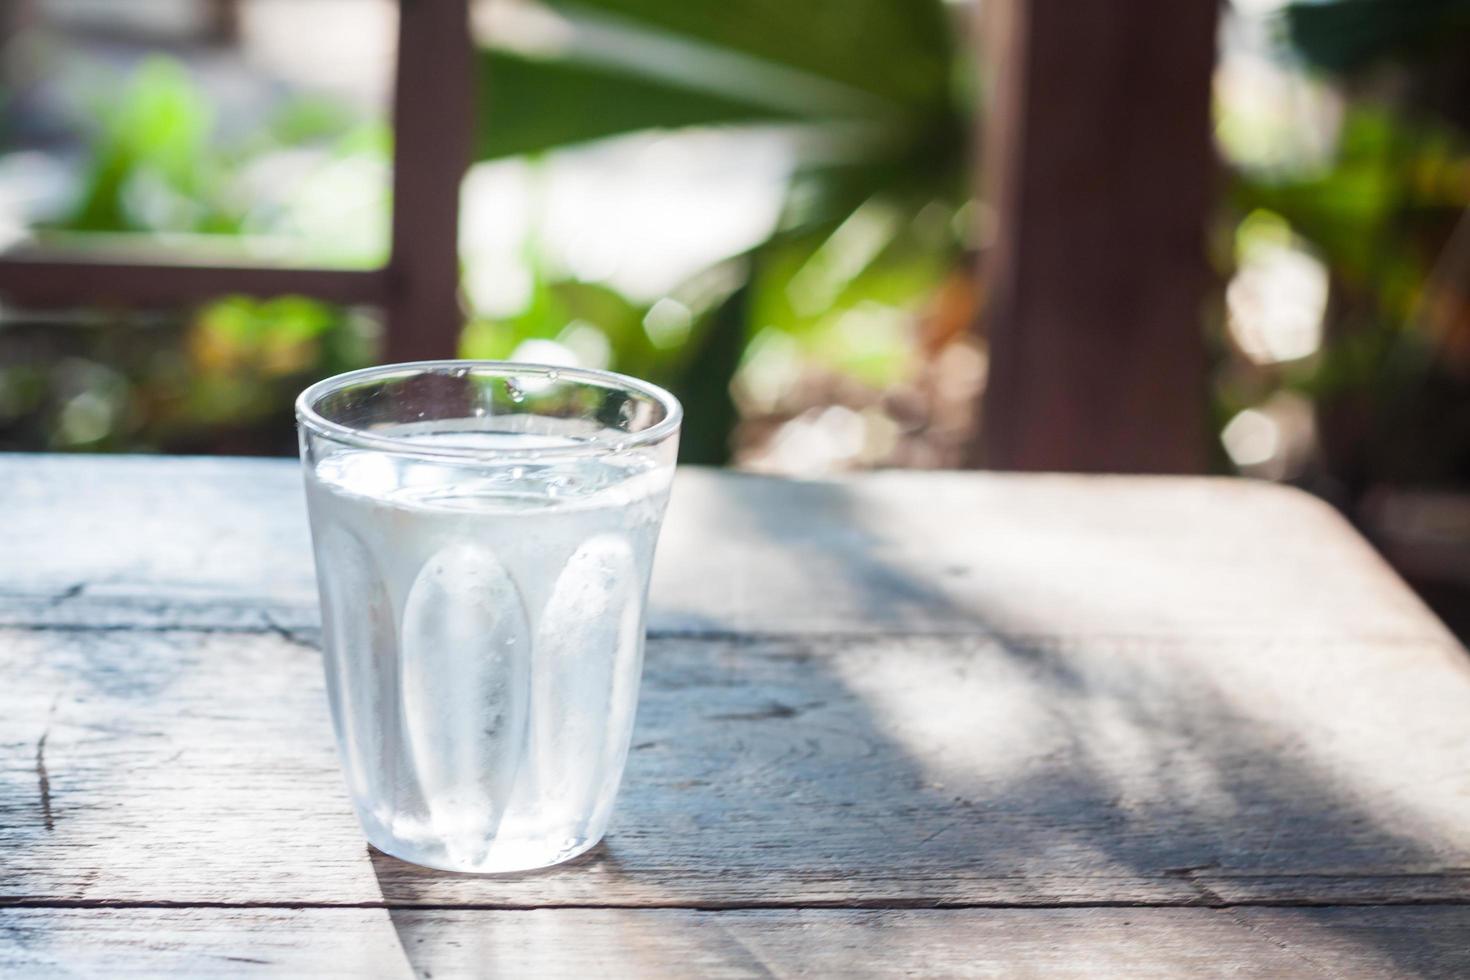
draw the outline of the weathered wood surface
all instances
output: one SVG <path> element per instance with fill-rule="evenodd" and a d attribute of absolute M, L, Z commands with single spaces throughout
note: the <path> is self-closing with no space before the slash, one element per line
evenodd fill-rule
<path fill-rule="evenodd" d="M 1209 903 L 1253 901 L 1374 902 L 1470 899 L 1470 675 L 1453 646 L 1280 642 L 1186 646 L 1141 640 L 1016 644 L 991 638 L 656 640 L 651 644 L 628 778 L 607 844 L 588 860 L 543 874 L 496 878 L 437 874 L 369 855 L 350 812 L 333 748 L 316 650 L 275 634 L 10 629 L 0 636 L 10 681 L 1 692 L 0 901 L 447 904 L 501 906 L 604 904 L 654 906 Z"/>
<path fill-rule="evenodd" d="M 1099 637 L 1443 640 L 1444 632 L 1412 594 L 1328 506 L 1297 491 L 1238 480 L 1074 477 L 951 473 L 879 473 L 829 484 L 687 469 L 677 479 L 653 584 L 651 629 L 656 633 L 948 633 Z M 0 555 L 0 623 L 183 628 L 312 627 L 319 622 L 298 468 L 292 461 L 0 456 L 0 508 L 6 516 Z"/>
<path fill-rule="evenodd" d="M 349 811 L 326 716 L 298 474 L 289 462 L 0 457 L 0 973 L 306 972 L 324 964 L 379 973 L 837 974 L 1168 973 L 1447 975 L 1470 969 L 1470 665 L 1464 651 L 1329 510 L 1294 493 L 1229 481 L 908 474 L 809 484 L 695 471 L 680 475 L 656 577 L 654 628 L 629 773 L 608 841 L 585 859 L 545 873 L 492 878 L 433 873 L 369 852 Z"/>
<path fill-rule="evenodd" d="M 194 976 L 276 973 L 295 976 L 616 978 L 875 977 L 1169 977 L 1302 978 L 1448 976 L 1470 967 L 1470 907 L 1389 909 L 1142 909 L 721 912 L 610 909 L 505 911 L 316 909 L 20 910 L 0 911 L 0 975 L 153 976 L 170 971 Z"/>

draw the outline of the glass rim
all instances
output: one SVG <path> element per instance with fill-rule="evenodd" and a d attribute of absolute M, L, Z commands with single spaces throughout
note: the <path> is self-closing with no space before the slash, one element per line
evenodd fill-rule
<path fill-rule="evenodd" d="M 357 447 L 404 455 L 462 460 L 574 458 L 580 456 L 600 456 L 657 443 L 678 432 L 684 411 L 678 399 L 660 386 L 613 371 L 535 363 L 482 359 L 440 359 L 378 365 L 337 374 L 316 382 L 304 389 L 295 400 L 295 413 L 298 424 L 320 436 Z M 565 380 L 642 395 L 664 408 L 664 417 L 644 430 L 629 432 L 617 444 L 589 442 L 576 445 L 515 449 L 433 445 L 409 438 L 384 435 L 328 420 L 313 405 L 327 394 L 351 383 L 461 370 L 490 372 L 496 377 L 527 376 L 556 381 Z"/>

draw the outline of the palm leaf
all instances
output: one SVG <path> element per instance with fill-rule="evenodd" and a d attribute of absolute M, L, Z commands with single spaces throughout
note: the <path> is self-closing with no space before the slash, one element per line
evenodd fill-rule
<path fill-rule="evenodd" d="M 1285 24 L 1290 43 L 1311 64 L 1331 72 L 1348 72 L 1414 48 L 1432 45 L 1460 30 L 1470 28 L 1470 0 L 1332 0 L 1328 2 L 1296 2 L 1285 9 Z"/>
<path fill-rule="evenodd" d="M 478 91 L 481 107 L 476 157 L 486 159 L 534 153 L 641 130 L 733 123 L 747 124 L 785 122 L 797 118 L 790 110 L 737 96 L 679 84 L 664 78 L 641 75 L 619 65 L 534 57 L 504 50 L 488 50 L 479 53 Z"/>
<path fill-rule="evenodd" d="M 685 0 L 550 0 L 550 5 L 571 16 L 608 15 L 634 25 L 731 51 L 905 105 L 930 104 L 945 99 L 949 86 L 953 43 L 941 0 L 722 0 L 718 2 L 689 2 Z"/>

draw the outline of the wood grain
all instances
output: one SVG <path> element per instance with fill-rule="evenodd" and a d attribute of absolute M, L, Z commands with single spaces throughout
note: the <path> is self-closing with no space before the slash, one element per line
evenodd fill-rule
<path fill-rule="evenodd" d="M 833 482 L 798 482 L 690 468 L 678 477 L 655 569 L 650 626 L 655 633 L 773 634 L 982 633 L 1010 636 L 1359 639 L 1442 641 L 1446 634 L 1418 600 L 1328 506 L 1299 492 L 1242 480 L 1080 477 L 949 473 L 879 473 Z M 291 461 L 14 456 L 0 456 L 0 511 L 8 515 L 0 545 L 0 624 L 223 629 L 308 628 L 319 621 L 298 471 Z"/>
<path fill-rule="evenodd" d="M 349 808 L 331 738 L 316 642 L 317 614 L 298 472 L 293 461 L 0 457 L 0 910 L 0 974 L 296 973 L 579 976 L 998 975 L 1454 975 L 1466 972 L 1470 894 L 1470 658 L 1371 551 L 1326 507 L 1299 494 L 1238 481 L 965 474 L 878 474 L 836 482 L 797 483 L 695 469 L 680 473 L 655 575 L 653 633 L 627 780 L 608 840 L 584 859 L 540 874 L 479 878 L 417 869 L 367 849 Z"/>
<path fill-rule="evenodd" d="M 274 634 L 7 629 L 0 638 L 8 684 L 0 692 L 0 901 L 299 903 L 487 906 L 596 905 L 725 907 L 1148 903 L 1183 905 L 1249 902 L 1382 903 L 1470 899 L 1470 671 L 1454 645 L 1275 642 L 1194 644 L 1108 640 L 1018 644 L 987 637 L 750 640 L 664 639 L 651 643 L 628 777 L 607 842 L 589 858 L 539 875 L 488 878 L 428 872 L 367 851 L 349 809 L 332 744 L 316 650 Z"/>
<path fill-rule="evenodd" d="M 870 977 L 1096 977 L 1377 978 L 1463 975 L 1470 970 L 1470 908 L 1399 908 L 1395 909 L 1159 909 L 729 912 L 670 910 L 545 910 L 523 911 L 303 909 L 0 910 L 0 973 L 9 976 L 283 975 L 403 977 L 728 978 L 817 976 Z"/>

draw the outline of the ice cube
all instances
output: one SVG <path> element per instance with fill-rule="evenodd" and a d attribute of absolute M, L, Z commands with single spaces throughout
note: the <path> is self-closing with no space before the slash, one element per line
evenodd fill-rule
<path fill-rule="evenodd" d="M 589 817 L 603 785 L 604 757 L 615 714 L 615 676 L 620 663 L 637 653 L 642 582 L 636 574 L 631 547 L 622 535 L 598 534 L 582 544 L 563 567 L 540 618 L 532 677 L 531 744 L 529 755 L 534 767 L 529 795 L 548 823 L 566 825 Z M 631 694 L 621 685 L 617 695 L 628 701 Z"/>
<path fill-rule="evenodd" d="M 358 804 L 385 825 L 391 822 L 399 784 L 399 713 L 396 693 L 397 653 L 392 608 L 380 570 L 368 548 L 353 532 L 334 523 L 321 528 L 319 541 L 323 614 L 323 649 L 327 685 L 350 791 Z"/>
<path fill-rule="evenodd" d="M 401 641 L 402 695 L 409 749 L 432 824 L 456 865 L 472 867 L 482 863 L 511 794 L 525 740 L 530 663 L 530 632 L 523 602 L 515 583 L 490 548 L 462 541 L 435 552 L 419 572 L 405 602 Z"/>

